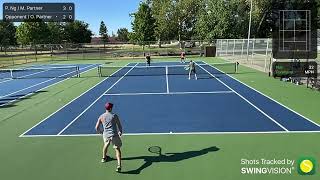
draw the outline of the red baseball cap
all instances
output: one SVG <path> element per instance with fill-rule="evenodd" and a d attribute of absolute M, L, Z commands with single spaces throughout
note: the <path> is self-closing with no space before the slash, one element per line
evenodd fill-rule
<path fill-rule="evenodd" d="M 108 102 L 108 103 L 105 104 L 106 111 L 107 110 L 111 110 L 113 108 L 113 104 Z"/>

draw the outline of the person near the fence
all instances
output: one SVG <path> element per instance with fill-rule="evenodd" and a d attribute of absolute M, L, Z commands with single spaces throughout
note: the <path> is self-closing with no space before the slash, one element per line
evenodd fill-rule
<path fill-rule="evenodd" d="M 104 143 L 103 150 L 102 158 L 101 162 L 107 162 L 108 157 L 107 154 L 108 148 L 111 143 L 113 144 L 113 148 L 115 149 L 117 161 L 118 163 L 116 170 L 118 172 L 122 171 L 121 170 L 121 150 L 122 142 L 120 136 L 121 138 L 122 132 L 122 126 L 119 118 L 117 114 L 112 113 L 113 105 L 112 103 L 106 103 L 105 107 L 106 111 L 106 112 L 101 115 L 98 119 L 95 128 L 97 132 L 98 133 L 102 134 Z M 101 124 L 103 128 L 103 130 L 101 130 L 101 129 Z"/>
<path fill-rule="evenodd" d="M 150 54 L 147 54 L 145 58 L 146 58 L 146 65 L 149 66 L 150 66 L 151 62 L 151 58 Z"/>
<path fill-rule="evenodd" d="M 185 52 L 181 52 L 181 53 L 180 57 L 181 63 L 185 63 L 186 56 Z"/>
<path fill-rule="evenodd" d="M 196 65 L 194 61 L 190 60 L 189 67 L 189 78 L 188 78 L 190 81 L 191 77 L 192 73 L 193 73 L 196 80 L 197 80 L 196 67 Z"/>

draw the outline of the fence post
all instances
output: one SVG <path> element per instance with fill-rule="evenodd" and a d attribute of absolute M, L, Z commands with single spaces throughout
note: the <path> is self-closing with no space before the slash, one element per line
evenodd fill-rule
<path fill-rule="evenodd" d="M 37 63 L 37 47 L 36 43 L 34 49 L 35 47 L 34 51 L 35 49 L 35 58 Z"/>
<path fill-rule="evenodd" d="M 25 49 L 22 47 L 25 59 L 25 62 L 28 63 L 26 53 L 26 49 Z"/>
<path fill-rule="evenodd" d="M 255 45 L 255 40 L 253 37 L 252 42 L 253 46 L 252 47 L 252 57 L 251 64 L 253 64 L 254 57 Z"/>
<path fill-rule="evenodd" d="M 268 55 L 269 43 L 269 39 L 268 37 L 267 42 L 266 52 L 265 61 L 264 70 L 266 73 L 267 65 L 267 59 Z"/>
<path fill-rule="evenodd" d="M 228 56 L 228 52 L 229 44 L 229 39 L 227 39 L 226 54 L 226 56 Z"/>
<path fill-rule="evenodd" d="M 12 65 L 16 65 L 15 64 L 12 51 L 11 52 Z"/>
<path fill-rule="evenodd" d="M 243 57 L 243 53 L 244 47 L 245 39 L 243 39 L 241 53 L 241 59 Z"/>
<path fill-rule="evenodd" d="M 235 54 L 235 48 L 236 40 L 234 39 L 233 54 L 234 57 Z"/>
<path fill-rule="evenodd" d="M 84 44 L 79 44 L 79 46 L 82 50 L 82 59 L 85 60 L 86 46 L 85 48 Z"/>
<path fill-rule="evenodd" d="M 53 46 L 54 45 L 50 44 L 50 53 L 51 61 L 53 61 Z"/>
<path fill-rule="evenodd" d="M 223 42 L 222 44 L 222 39 L 220 39 L 220 43 L 221 49 L 220 47 L 220 52 L 219 56 L 221 56 L 223 49 L 223 44 L 222 46 Z"/>

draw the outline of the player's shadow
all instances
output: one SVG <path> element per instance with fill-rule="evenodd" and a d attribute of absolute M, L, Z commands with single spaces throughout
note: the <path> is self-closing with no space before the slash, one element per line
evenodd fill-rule
<path fill-rule="evenodd" d="M 124 171 L 120 173 L 127 174 L 140 174 L 144 169 L 149 167 L 150 166 L 154 163 L 165 162 L 176 162 L 181 161 L 192 158 L 200 156 L 207 154 L 211 152 L 214 152 L 219 150 L 220 149 L 215 146 L 210 147 L 206 148 L 196 151 L 189 151 L 177 153 L 167 153 L 154 156 L 143 156 L 131 157 L 123 158 L 123 160 L 144 160 L 144 164 L 143 164 L 139 167 L 136 169 L 128 171 Z"/>

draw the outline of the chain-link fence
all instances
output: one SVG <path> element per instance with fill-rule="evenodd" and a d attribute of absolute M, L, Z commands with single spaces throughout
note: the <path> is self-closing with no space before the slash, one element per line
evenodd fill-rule
<path fill-rule="evenodd" d="M 204 49 L 209 43 L 201 41 L 160 41 L 156 42 L 144 42 L 143 44 L 133 43 L 123 43 L 119 42 L 115 43 L 97 44 L 71 44 L 67 43 L 61 44 L 42 44 L 23 46 L 16 46 L 4 48 L 0 52 L 0 67 L 10 66 L 20 64 L 39 61 L 54 61 L 87 60 L 119 59 L 141 59 L 147 54 L 159 57 L 179 56 L 183 51 L 188 55 L 194 55 L 198 56 L 203 54 Z"/>
<path fill-rule="evenodd" d="M 251 39 L 248 41 L 248 39 L 218 39 L 216 42 L 217 52 L 217 56 L 222 57 L 228 60 L 232 61 L 236 61 L 242 64 L 259 70 L 264 72 L 268 72 L 270 67 L 270 61 L 272 50 L 272 43 L 271 39 Z M 248 43 L 249 41 L 249 49 L 248 47 Z"/>
<path fill-rule="evenodd" d="M 236 61 L 243 65 L 256 69 L 263 72 L 269 73 L 271 69 L 272 63 L 274 60 L 282 62 L 294 62 L 298 61 L 301 62 L 312 61 L 316 61 L 318 65 L 317 70 L 318 68 L 318 76 L 320 73 L 320 59 L 301 59 L 297 60 L 291 59 L 272 59 L 272 39 L 250 39 L 248 42 L 248 39 L 218 39 L 216 42 L 217 52 L 216 50 L 216 55 L 225 59 L 231 61 L 235 62 Z M 292 81 L 298 84 L 309 84 L 310 80 L 306 78 L 292 78 Z M 320 81 L 319 75 L 316 81 Z"/>

